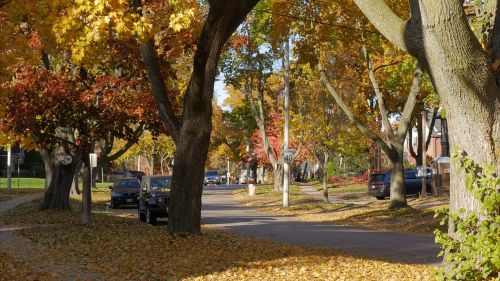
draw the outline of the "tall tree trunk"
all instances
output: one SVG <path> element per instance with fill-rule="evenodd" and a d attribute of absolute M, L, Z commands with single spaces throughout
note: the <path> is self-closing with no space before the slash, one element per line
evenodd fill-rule
<path fill-rule="evenodd" d="M 75 170 L 73 181 L 70 194 L 81 194 L 79 187 L 79 176 L 81 169 L 81 164 L 80 162 L 77 166 L 77 167 Z"/>
<path fill-rule="evenodd" d="M 412 18 L 405 22 L 392 12 L 383 0 L 353 0 L 380 32 L 399 48 L 416 57 L 427 69 L 444 106 L 449 127 L 450 144 L 467 153 L 475 162 L 493 165 L 500 173 L 500 92 L 489 59 L 471 29 L 463 8 L 463 1 L 450 0 L 430 1 L 410 1 Z M 465 188 L 465 176 L 459 173 L 455 162 L 451 165 L 450 211 L 454 212 L 463 209 L 467 211 L 479 211 L 479 204 Z M 499 24 L 496 19 L 492 37 L 497 40 L 500 35 Z M 496 55 L 500 49 L 495 39 L 490 54 Z M 454 226 L 450 224 L 449 232 L 454 233 Z"/>
<path fill-rule="evenodd" d="M 282 166 L 279 162 L 274 168 L 273 166 L 273 176 L 274 180 L 273 183 L 274 191 L 282 191 L 283 185 L 282 187 L 283 179 L 283 164 Z"/>
<path fill-rule="evenodd" d="M 51 156 L 51 152 L 48 150 L 43 148 L 39 148 L 39 151 L 42 158 L 44 162 L 45 176 L 45 191 L 49 188 L 53 173 L 55 169 L 52 157 Z"/>
<path fill-rule="evenodd" d="M 66 210 L 70 209 L 69 199 L 69 195 L 75 172 L 76 166 L 73 162 L 68 165 L 64 165 L 60 163 L 56 163 L 52 172 L 49 186 L 45 191 L 44 198 L 40 207 L 41 210 L 52 209 L 57 209 Z M 55 161 L 55 159 L 51 161 Z"/>
<path fill-rule="evenodd" d="M 92 180 L 90 164 L 88 153 L 83 153 L 83 184 L 82 205 L 81 220 L 81 224 L 91 224 L 91 208 L 92 202 L 91 198 L 92 186 Z"/>
<path fill-rule="evenodd" d="M 212 126 L 211 120 L 213 92 L 218 63 L 222 47 L 253 7 L 257 4 L 258 0 L 220 0 L 218 1 L 209 1 L 210 7 L 198 42 L 193 65 L 193 70 L 189 84 L 184 97 L 182 118 L 177 117 L 168 98 L 165 85 L 156 56 L 152 39 L 141 45 L 141 52 L 148 74 L 152 91 L 159 108 L 160 118 L 167 128 L 177 147 L 174 158 L 173 176 L 169 210 L 169 219 L 167 227 L 170 232 L 187 233 L 200 233 L 201 207 L 201 199 L 204 175 L 204 168 L 207 156 Z M 137 7 L 141 5 L 135 0 L 133 4 Z"/>
<path fill-rule="evenodd" d="M 324 203 L 329 203 L 329 199 L 327 182 L 328 178 L 328 162 L 329 154 L 326 150 L 324 153 L 324 159 L 322 164 L 323 174 L 323 189 Z"/>
<path fill-rule="evenodd" d="M 396 209 L 406 207 L 407 203 L 405 193 L 404 174 L 403 151 L 402 144 L 400 148 L 394 148 L 389 155 L 389 158 L 391 166 L 390 194 L 390 200 L 389 209 Z"/>

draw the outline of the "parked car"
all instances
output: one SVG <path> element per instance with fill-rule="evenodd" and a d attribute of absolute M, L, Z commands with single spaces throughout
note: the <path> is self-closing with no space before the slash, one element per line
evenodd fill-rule
<path fill-rule="evenodd" d="M 367 193 L 375 197 L 380 200 L 382 200 L 386 197 L 390 197 L 390 180 L 391 172 L 386 172 L 384 173 L 380 173 L 372 174 L 368 183 L 368 188 Z M 404 173 L 405 195 L 415 195 L 421 193 L 422 181 L 422 177 L 417 177 L 417 170 L 405 170 Z M 431 191 L 431 178 L 428 174 L 426 177 L 426 189 L 429 194 Z"/>
<path fill-rule="evenodd" d="M 156 223 L 157 218 L 162 217 L 168 217 L 168 210 L 170 191 L 172 180 L 172 176 L 143 176 L 141 182 L 141 186 L 138 201 L 138 216 L 140 220 L 153 225 Z"/>
<path fill-rule="evenodd" d="M 140 179 L 140 181 L 145 174 L 144 172 L 140 171 L 130 171 L 130 173 L 132 177 L 136 177 Z"/>
<path fill-rule="evenodd" d="M 137 198 L 140 188 L 140 181 L 136 178 L 121 178 L 115 180 L 112 186 L 108 187 L 111 189 L 111 202 L 110 207 L 114 209 L 122 205 L 136 205 L 137 207 L 138 202 Z"/>
<path fill-rule="evenodd" d="M 208 170 L 210 171 L 206 171 L 204 179 L 204 185 L 212 184 L 216 184 L 220 185 L 222 182 L 222 177 L 221 173 L 217 170 Z"/>
<path fill-rule="evenodd" d="M 114 171 L 109 173 L 108 173 L 107 177 L 107 181 L 110 182 L 112 182 L 116 180 L 116 179 L 127 178 L 132 177 L 132 174 L 130 172 L 126 171 Z"/>

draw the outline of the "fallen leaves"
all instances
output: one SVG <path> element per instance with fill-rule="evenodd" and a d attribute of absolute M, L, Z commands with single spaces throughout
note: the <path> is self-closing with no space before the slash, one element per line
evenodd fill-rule
<path fill-rule="evenodd" d="M 292 185 L 290 188 L 292 192 L 290 196 L 290 207 L 284 209 L 281 205 L 281 192 L 276 192 L 269 186 L 257 186 L 256 196 L 249 197 L 243 189 L 234 192 L 235 196 L 240 203 L 256 207 L 264 211 L 270 212 L 274 214 L 286 216 L 292 216 L 304 221 L 334 223 L 334 224 L 355 226 L 360 228 L 408 233 L 425 236 L 432 236 L 434 230 L 438 228 L 444 230 L 448 226 L 440 226 L 440 218 L 434 218 L 434 214 L 435 206 L 442 206 L 447 204 L 442 198 L 429 198 L 424 200 L 416 198 L 407 199 L 410 207 L 398 210 L 387 210 L 388 201 L 382 201 L 359 204 L 342 203 L 326 204 L 320 199 L 306 196 L 300 192 L 298 187 Z M 338 187 L 343 190 L 352 189 L 353 185 L 346 187 Z"/>
<path fill-rule="evenodd" d="M 326 250 L 288 245 L 229 233 L 203 226 L 203 234 L 183 236 L 167 234 L 165 227 L 159 226 L 155 227 L 139 222 L 135 216 L 119 216 L 105 208 L 106 200 L 109 200 L 109 191 L 96 189 L 93 193 L 94 204 L 92 225 L 79 225 L 79 200 L 72 199 L 73 211 L 41 212 L 36 209 L 37 203 L 29 203 L 1 215 L 0 220 L 12 224 L 29 225 L 30 227 L 17 232 L 35 243 L 38 253 L 42 253 L 57 262 L 72 266 L 77 266 L 82 270 L 99 274 L 99 279 L 106 280 L 381 280 L 432 280 L 429 267 L 424 266 L 389 262 L 341 254 Z"/>
<path fill-rule="evenodd" d="M 22 196 L 33 194 L 42 193 L 44 189 L 38 188 L 14 188 L 8 189 L 0 188 L 0 202 L 2 201 L 6 201 L 15 199 Z"/>

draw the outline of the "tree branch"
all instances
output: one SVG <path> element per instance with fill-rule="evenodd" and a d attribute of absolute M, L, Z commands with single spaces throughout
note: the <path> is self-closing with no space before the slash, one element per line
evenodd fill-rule
<path fill-rule="evenodd" d="M 379 85 L 376 79 L 374 71 L 373 72 L 371 61 L 367 50 L 365 45 L 362 46 L 362 51 L 364 55 L 367 65 L 368 74 L 374 90 L 377 97 L 379 110 L 381 114 L 382 119 L 382 123 L 389 138 L 390 139 L 394 139 L 395 135 L 392 127 L 389 120 L 387 110 L 385 106 L 384 98 Z"/>
<path fill-rule="evenodd" d="M 372 132 L 361 122 L 356 118 L 354 114 L 349 108 L 342 98 L 333 86 L 329 81 L 320 61 L 317 66 L 319 71 L 320 77 L 320 81 L 323 83 L 327 90 L 334 99 L 339 106 L 344 112 L 348 118 L 360 131 L 371 139 L 375 142 L 385 151 L 389 151 L 391 150 L 387 143 L 383 140 L 377 135 Z"/>
<path fill-rule="evenodd" d="M 405 104 L 402 116 L 399 123 L 399 127 L 397 133 L 397 138 L 399 142 L 403 141 L 406 136 L 413 112 L 417 99 L 417 97 L 420 92 L 421 87 L 422 83 L 423 71 L 419 63 L 417 63 L 409 95 Z"/>
<path fill-rule="evenodd" d="M 111 155 L 107 157 L 108 161 L 113 161 L 120 157 L 132 147 L 137 141 L 140 137 L 144 131 L 145 126 L 146 125 L 142 124 L 134 131 L 134 134 L 132 138 L 120 149 L 112 155 Z"/>
<path fill-rule="evenodd" d="M 405 31 L 407 23 L 397 16 L 385 2 L 384 0 L 353 0 L 358 7 L 374 26 L 392 43 L 398 48 L 405 52 L 409 52 L 405 40 Z"/>

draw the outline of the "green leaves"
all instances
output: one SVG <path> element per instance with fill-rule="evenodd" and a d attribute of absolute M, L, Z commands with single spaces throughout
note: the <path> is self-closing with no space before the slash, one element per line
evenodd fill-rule
<path fill-rule="evenodd" d="M 466 214 L 463 209 L 458 212 L 448 214 L 450 224 L 454 226 L 454 232 L 451 236 L 438 230 L 435 232 L 436 242 L 442 245 L 440 256 L 445 255 L 445 262 L 449 264 L 449 268 L 439 270 L 440 280 L 500 280 L 500 197 L 499 193 L 500 185 L 500 179 L 495 172 L 495 167 L 483 164 L 477 164 L 468 156 L 466 152 L 455 149 L 453 160 L 460 166 L 460 172 L 465 174 L 466 187 L 480 204 L 479 211 Z"/>

